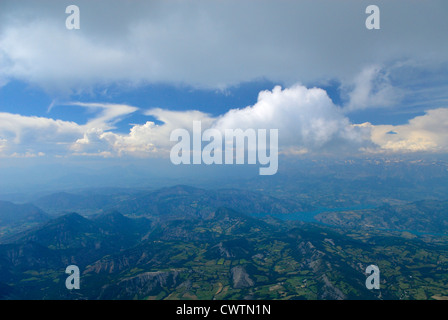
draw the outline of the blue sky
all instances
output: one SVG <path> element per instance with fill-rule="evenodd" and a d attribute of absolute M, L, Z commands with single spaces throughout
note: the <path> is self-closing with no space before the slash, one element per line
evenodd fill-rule
<path fill-rule="evenodd" d="M 371 156 L 434 154 L 446 154 L 448 150 L 448 25 L 446 1 L 376 1 L 380 11 L 381 30 L 367 30 L 365 26 L 367 1 L 256 1 L 174 1 L 62 1 L 4 1 L 0 5 L 0 168 L 25 158 L 30 166 L 40 163 L 62 162 L 85 167 L 92 159 L 100 163 L 155 160 L 169 163 L 169 133 L 180 127 L 190 130 L 193 121 L 202 121 L 205 127 L 219 129 L 278 129 L 280 157 Z M 75 3 L 80 9 L 80 30 L 67 30 L 65 7 Z"/>
<path fill-rule="evenodd" d="M 272 89 L 276 84 L 266 80 L 260 80 L 244 83 L 222 90 L 201 89 L 184 86 L 176 86 L 165 84 L 150 84 L 137 87 L 121 87 L 117 85 L 109 86 L 85 93 L 77 94 L 72 94 L 68 96 L 47 92 L 41 88 L 23 81 L 13 80 L 0 89 L 0 99 L 2 103 L 0 111 L 4 112 L 17 113 L 28 116 L 35 116 L 50 117 L 68 121 L 75 121 L 79 123 L 85 123 L 93 115 L 81 107 L 73 106 L 67 107 L 65 103 L 73 101 L 108 103 L 118 103 L 136 106 L 142 109 L 161 108 L 180 111 L 185 110 L 198 110 L 216 116 L 220 115 L 234 108 L 243 108 L 254 103 L 260 91 Z M 131 123 L 143 123 L 149 120 L 158 121 L 152 117 L 136 113 L 117 124 L 117 130 L 124 133 L 129 131 Z"/>

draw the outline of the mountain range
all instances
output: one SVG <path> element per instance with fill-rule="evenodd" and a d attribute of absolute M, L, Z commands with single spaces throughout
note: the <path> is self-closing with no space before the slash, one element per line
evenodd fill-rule
<path fill-rule="evenodd" d="M 281 199 L 258 192 L 236 189 L 221 189 L 209 190 L 183 185 L 178 185 L 150 191 L 138 191 L 126 193 L 108 194 L 76 194 L 61 192 L 42 197 L 31 202 L 48 213 L 55 215 L 71 212 L 76 212 L 86 215 L 97 214 L 116 210 L 126 215 L 141 216 L 155 216 L 167 218 L 178 215 L 180 211 L 184 216 L 200 216 L 207 217 L 215 208 L 223 206 L 245 213 L 259 212 L 264 213 L 287 213 L 312 210 L 315 208 L 307 204 L 291 199 L 287 200 Z"/>
<path fill-rule="evenodd" d="M 400 230 L 405 227 L 421 226 L 432 231 L 436 224 L 423 224 L 429 211 L 438 219 L 443 219 L 448 203 L 435 201 L 417 202 L 406 207 L 383 207 L 367 209 L 356 215 L 349 212 L 321 213 L 316 217 L 326 224 L 279 219 L 269 214 L 257 218 L 250 215 L 249 211 L 282 212 L 286 216 L 298 208 L 298 204 L 255 192 L 240 192 L 236 190 L 206 190 L 181 185 L 148 192 L 125 194 L 120 197 L 117 193 L 111 197 L 109 211 L 105 209 L 85 215 L 70 213 L 47 214 L 33 205 L 4 206 L 18 209 L 17 221 L 27 221 L 42 212 L 43 221 L 24 230 L 17 230 L 0 240 L 0 298 L 6 299 L 270 299 L 443 299 L 448 296 L 446 277 L 448 270 L 448 237 L 419 236 Z M 69 290 L 65 288 L 65 268 L 73 263 L 81 269 L 81 290 Z M 367 290 L 365 268 L 372 263 L 381 269 L 381 290 Z M 376 214 L 385 216 L 387 212 L 396 212 L 399 219 L 388 225 L 381 224 L 387 218 L 369 218 Z M 383 229 L 355 227 L 366 223 L 377 223 Z M 413 225 L 406 224 L 408 209 L 417 210 L 408 213 L 414 217 Z M 58 198 L 75 199 L 58 193 Z M 6 216 L 13 211 L 1 211 Z"/>

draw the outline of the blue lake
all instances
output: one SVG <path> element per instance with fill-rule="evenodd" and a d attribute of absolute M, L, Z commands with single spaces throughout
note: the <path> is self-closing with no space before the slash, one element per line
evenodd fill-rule
<path fill-rule="evenodd" d="M 315 216 L 321 213 L 328 212 L 339 212 L 355 210 L 372 209 L 376 206 L 361 205 L 356 206 L 336 208 L 320 208 L 314 211 L 306 212 L 300 212 L 285 214 L 278 214 L 262 213 L 250 214 L 254 217 L 259 218 L 270 216 L 286 221 L 296 221 L 309 222 L 316 223 L 324 225 L 329 225 L 315 219 Z M 383 229 L 379 229 L 385 231 L 408 232 L 418 236 L 430 235 L 435 236 L 448 236 L 447 234 L 424 232 L 413 230 Z"/>

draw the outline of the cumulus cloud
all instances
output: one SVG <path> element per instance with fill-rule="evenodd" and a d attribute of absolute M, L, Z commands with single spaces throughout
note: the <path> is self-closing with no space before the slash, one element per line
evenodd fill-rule
<path fill-rule="evenodd" d="M 253 105 L 240 109 L 232 109 L 220 116 L 213 116 L 196 110 L 182 111 L 171 111 L 158 108 L 144 111 L 144 114 L 153 117 L 158 121 L 148 121 L 142 124 L 134 124 L 128 134 L 114 132 L 114 125 L 128 115 L 137 111 L 137 107 L 118 104 L 84 103 L 76 102 L 70 104 L 86 107 L 96 111 L 95 115 L 84 124 L 41 117 L 25 116 L 7 113 L 0 113 L 0 155 L 12 157 L 63 156 L 75 155 L 80 156 L 119 157 L 125 156 L 138 157 L 167 157 L 175 142 L 170 141 L 170 135 L 173 130 L 181 128 L 192 132 L 193 121 L 201 121 L 202 130 L 211 128 L 219 130 L 225 136 L 225 129 L 278 129 L 279 137 L 279 153 L 288 156 L 297 156 L 309 153 L 314 154 L 339 154 L 343 152 L 410 152 L 414 151 L 441 152 L 448 152 L 448 108 L 429 109 L 424 115 L 416 117 L 403 125 L 373 125 L 369 123 L 352 124 L 346 116 L 343 109 L 333 103 L 325 91 L 319 88 L 307 88 L 301 85 L 295 85 L 284 89 L 279 86 L 259 93 L 257 101 Z"/>
<path fill-rule="evenodd" d="M 71 141 L 74 137 L 82 132 L 79 125 L 74 122 L 50 119 L 50 118 L 30 116 L 24 116 L 17 114 L 5 113 L 1 112 L 0 115 L 0 131 L 2 136 L 2 140 L 10 141 L 16 144 L 24 143 L 28 144 L 39 143 L 54 143 L 67 142 Z"/>
<path fill-rule="evenodd" d="M 373 125 L 369 123 L 353 124 L 346 118 L 340 108 L 333 104 L 324 90 L 316 88 L 308 89 L 299 85 L 289 88 L 283 89 L 276 87 L 271 91 L 262 91 L 255 105 L 240 109 L 233 109 L 221 116 L 214 118 L 207 114 L 197 111 L 188 111 L 184 112 L 155 109 L 146 112 L 164 123 L 159 124 L 149 121 L 142 125 L 134 125 L 128 134 L 120 134 L 98 130 L 88 130 L 82 139 L 78 139 L 70 148 L 78 154 L 86 155 L 117 156 L 128 155 L 142 157 L 167 156 L 174 143 L 169 141 L 170 134 L 174 129 L 183 128 L 191 132 L 193 121 L 202 121 L 202 130 L 210 128 L 217 129 L 224 135 L 226 129 L 279 129 L 279 153 L 288 156 L 297 156 L 309 153 L 340 154 L 344 152 L 364 153 L 399 152 L 448 152 L 448 108 L 440 108 L 426 111 L 425 115 L 413 118 L 406 125 Z"/>
<path fill-rule="evenodd" d="M 5 157 L 25 157 L 23 155 L 32 155 L 40 153 L 59 154 L 78 137 L 82 135 L 82 127 L 74 122 L 64 121 L 41 117 L 24 116 L 16 114 L 4 113 L 0 113 L 0 156 Z"/>
<path fill-rule="evenodd" d="M 335 105 L 324 90 L 317 88 L 309 89 L 300 85 L 297 85 L 284 89 L 277 85 L 272 91 L 263 91 L 259 93 L 257 104 L 241 109 L 231 110 L 217 120 L 215 127 L 222 130 L 239 128 L 244 129 L 250 128 L 261 129 L 279 129 L 280 145 L 285 148 L 296 147 L 312 150 L 318 150 L 324 147 L 328 149 L 346 147 L 353 147 L 361 143 L 365 142 L 363 130 L 351 125 L 349 120 L 343 114 L 339 107 Z"/>
<path fill-rule="evenodd" d="M 173 144 L 170 140 L 170 135 L 172 131 L 178 128 L 182 128 L 192 132 L 193 121 L 201 121 L 204 129 L 210 127 L 214 119 L 207 114 L 199 111 L 173 111 L 158 108 L 145 111 L 145 114 L 156 118 L 161 124 L 156 124 L 152 121 L 148 121 L 143 124 L 134 124 L 130 130 L 129 134 L 119 134 L 110 131 L 106 132 L 102 129 L 93 128 L 84 133 L 83 138 L 77 140 L 70 148 L 78 154 L 83 154 L 114 155 L 119 156 L 128 155 L 140 157 L 157 156 L 164 156 L 168 155 L 170 149 Z"/>
<path fill-rule="evenodd" d="M 41 155 L 46 153 L 54 155 L 59 154 L 67 154 L 73 143 L 91 132 L 102 131 L 113 129 L 116 122 L 121 120 L 125 115 L 135 112 L 138 108 L 125 105 L 113 104 L 83 103 L 75 102 L 70 105 L 76 105 L 100 111 L 85 124 L 79 124 L 75 122 L 35 116 L 26 116 L 2 112 L 0 115 L 0 153 L 4 155 L 17 156 L 23 154 L 32 154 Z"/>
<path fill-rule="evenodd" d="M 88 130 L 82 139 L 78 139 L 71 148 L 79 153 L 88 153 L 113 152 L 118 155 L 151 156 L 167 155 L 173 144 L 169 139 L 172 131 L 179 128 L 185 129 L 192 133 L 193 121 L 200 121 L 202 130 L 210 128 L 217 129 L 224 135 L 226 129 L 279 129 L 279 136 L 280 152 L 287 154 L 302 154 L 310 151 L 319 152 L 326 150 L 356 150 L 367 143 L 368 131 L 364 128 L 353 126 L 338 107 L 333 103 L 324 90 L 316 88 L 309 89 L 299 85 L 284 89 L 277 85 L 274 89 L 260 92 L 258 100 L 254 105 L 241 109 L 232 109 L 221 116 L 213 117 L 200 111 L 169 111 L 161 109 L 153 109 L 145 112 L 163 123 L 159 125 L 149 121 L 142 125 L 134 125 L 127 135 L 113 133 L 100 130 Z"/>
<path fill-rule="evenodd" d="M 437 108 L 439 109 L 428 110 L 424 115 L 413 118 L 407 124 L 401 125 L 378 125 L 374 126 L 368 123 L 364 124 L 365 127 L 370 127 L 371 131 L 371 141 L 380 147 L 380 151 L 399 152 L 448 152 L 448 108 Z"/>
<path fill-rule="evenodd" d="M 41 157 L 45 156 L 45 153 L 41 152 L 35 153 L 33 153 L 29 151 L 28 151 L 24 153 L 19 153 L 15 152 L 9 156 L 12 158 L 32 158 Z"/>

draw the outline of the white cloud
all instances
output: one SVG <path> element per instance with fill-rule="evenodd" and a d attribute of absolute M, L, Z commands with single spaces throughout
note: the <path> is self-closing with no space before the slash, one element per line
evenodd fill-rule
<path fill-rule="evenodd" d="M 51 143 L 68 142 L 72 140 L 74 136 L 78 135 L 82 132 L 80 126 L 74 122 L 65 121 L 33 116 L 24 116 L 16 114 L 6 113 L 1 112 L 0 115 L 0 129 L 1 139 L 9 141 L 17 144 L 26 143 L 24 144 L 43 143 Z"/>
<path fill-rule="evenodd" d="M 174 143 L 169 141 L 170 134 L 174 129 L 183 128 L 191 132 L 193 121 L 201 121 L 202 130 L 209 128 L 219 129 L 223 134 L 226 129 L 279 129 L 279 137 L 280 151 L 285 154 L 294 154 L 308 152 L 320 152 L 324 150 L 331 150 L 339 152 L 357 149 L 361 146 L 365 146 L 368 135 L 368 130 L 353 126 L 338 107 L 333 103 L 324 90 L 316 88 L 308 89 L 298 84 L 290 88 L 284 89 L 278 86 L 271 91 L 261 91 L 256 103 L 243 109 L 233 109 L 221 116 L 214 118 L 207 114 L 197 111 L 169 111 L 161 109 L 148 110 L 145 114 L 153 116 L 164 123 L 159 125 L 152 122 L 147 122 L 142 125 L 134 125 L 127 135 L 113 133 L 100 130 L 90 130 L 72 146 L 72 150 L 80 153 L 85 152 L 89 153 L 112 152 L 118 155 L 151 156 L 167 156 Z"/>
<path fill-rule="evenodd" d="M 7 147 L 7 140 L 5 139 L 0 139 L 0 156 L 2 155 Z"/>
<path fill-rule="evenodd" d="M 174 142 L 170 142 L 170 134 L 175 129 L 182 128 L 192 131 L 193 121 L 201 121 L 203 130 L 210 128 L 217 129 L 224 133 L 225 129 L 279 129 L 279 150 L 282 155 L 296 156 L 308 153 L 313 154 L 351 152 L 410 152 L 414 151 L 437 152 L 448 152 L 448 108 L 429 109 L 425 115 L 416 117 L 403 125 L 392 125 L 352 124 L 346 116 L 341 108 L 335 105 L 324 90 L 317 88 L 308 88 L 298 85 L 283 89 L 278 85 L 272 90 L 261 91 L 255 104 L 241 109 L 232 109 L 218 118 L 199 111 L 170 111 L 162 109 L 151 109 L 144 113 L 149 116 L 155 117 L 161 124 L 149 121 L 143 124 L 134 124 L 128 134 L 114 132 L 114 125 L 128 115 L 136 111 L 136 107 L 118 104 L 84 103 L 77 102 L 72 104 L 85 107 L 97 112 L 84 124 L 41 117 L 25 116 L 7 113 L 0 113 L 0 156 L 5 157 L 68 156 L 72 155 L 85 156 L 116 157 L 124 156 L 139 157 L 167 157 Z"/>
<path fill-rule="evenodd" d="M 348 101 L 344 108 L 347 111 L 351 111 L 373 107 L 393 107 L 403 98 L 403 94 L 402 90 L 393 86 L 386 71 L 378 66 L 370 66 L 365 68 L 356 76 L 351 84 L 345 84 L 344 90 L 347 91 Z"/>
<path fill-rule="evenodd" d="M 90 128 L 100 128 L 104 130 L 115 129 L 114 124 L 122 120 L 126 116 L 138 110 L 138 108 L 131 106 L 120 104 L 98 103 L 92 103 L 72 102 L 67 105 L 74 105 L 84 107 L 90 109 L 97 110 L 101 110 L 101 113 L 92 119 L 88 121 L 85 127 Z"/>
<path fill-rule="evenodd" d="M 33 153 L 29 151 L 28 151 L 24 153 L 19 153 L 15 152 L 9 156 L 12 158 L 32 158 L 41 157 L 45 156 L 45 153 L 41 152 L 35 153 Z"/>
<path fill-rule="evenodd" d="M 149 120 L 144 124 L 135 124 L 130 130 L 129 134 L 119 134 L 111 132 L 105 132 L 99 129 L 91 129 L 84 133 L 84 137 L 76 141 L 70 148 L 80 154 L 86 152 L 90 154 L 99 153 L 106 151 L 117 156 L 129 155 L 140 157 L 151 157 L 164 156 L 168 155 L 170 149 L 173 144 L 170 140 L 170 135 L 173 130 L 179 128 L 183 128 L 191 131 L 194 120 L 201 121 L 204 128 L 210 127 L 214 119 L 207 114 L 197 111 L 170 111 L 157 108 L 145 112 L 146 115 L 152 116 L 164 123 L 159 125 Z"/>
<path fill-rule="evenodd" d="M 223 130 L 228 128 L 233 129 L 239 128 L 243 129 L 254 128 L 279 129 L 280 145 L 285 148 L 290 147 L 297 147 L 312 150 L 340 148 L 352 148 L 361 143 L 365 143 L 363 130 L 351 125 L 340 109 L 333 103 L 324 90 L 317 88 L 309 89 L 299 84 L 282 90 L 278 85 L 271 91 L 263 91 L 259 93 L 257 104 L 241 109 L 231 110 L 217 120 L 216 128 Z"/>
<path fill-rule="evenodd" d="M 413 118 L 407 124 L 401 125 L 379 125 L 373 126 L 367 123 L 364 126 L 371 128 L 371 138 L 372 142 L 378 145 L 383 151 L 398 152 L 448 152 L 448 108 L 437 108 L 439 109 L 428 110 L 424 115 Z"/>
<path fill-rule="evenodd" d="M 57 120 L 49 118 L 33 116 L 25 116 L 17 114 L 5 113 L 0 113 L 0 153 L 4 156 L 18 156 L 22 154 L 32 154 L 47 153 L 53 155 L 70 154 L 69 147 L 76 141 L 87 135 L 91 132 L 109 130 L 114 128 L 114 124 L 125 116 L 137 110 L 137 108 L 131 106 L 114 104 L 82 103 L 77 102 L 71 104 L 81 106 L 92 109 L 100 110 L 100 112 L 94 116 L 85 124 L 80 124 L 70 121 Z"/>
<path fill-rule="evenodd" d="M 6 113 L 0 113 L 0 156 L 5 157 L 28 157 L 35 154 L 42 153 L 56 154 L 65 153 L 66 147 L 78 137 L 82 135 L 82 127 L 73 122 L 52 119 L 41 117 L 35 117 Z"/>

